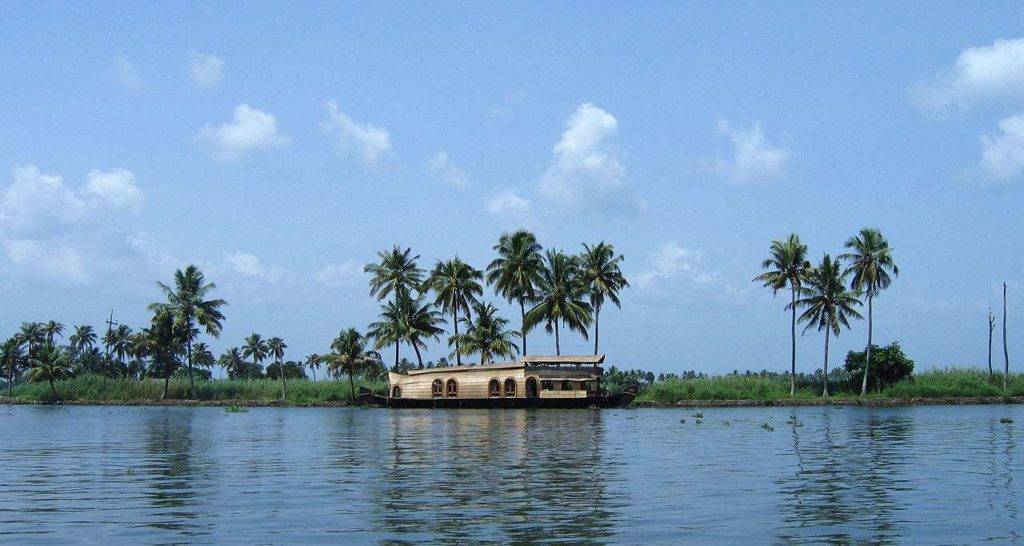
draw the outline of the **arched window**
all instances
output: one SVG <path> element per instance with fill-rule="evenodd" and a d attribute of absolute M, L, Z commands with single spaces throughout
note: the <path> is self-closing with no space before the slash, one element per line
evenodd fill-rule
<path fill-rule="evenodd" d="M 516 397 L 516 382 L 514 378 L 509 378 L 505 380 L 504 387 L 504 397 Z"/>
<path fill-rule="evenodd" d="M 561 386 L 561 390 L 573 390 L 573 388 L 571 382 L 567 381 L 563 381 Z"/>
<path fill-rule="evenodd" d="M 442 397 L 444 389 L 444 382 L 440 379 L 436 379 L 432 382 L 432 386 L 431 388 L 433 397 Z"/>
<path fill-rule="evenodd" d="M 392 398 L 401 398 L 401 390 L 400 386 L 397 385 L 392 388 Z"/>
<path fill-rule="evenodd" d="M 458 393 L 458 389 L 457 382 L 453 379 L 449 379 L 446 384 L 446 397 L 457 397 Z"/>
<path fill-rule="evenodd" d="M 538 397 L 538 383 L 536 378 L 531 377 L 526 379 L 526 396 L 529 398 L 534 398 Z"/>
<path fill-rule="evenodd" d="M 488 387 L 488 397 L 501 397 L 501 382 L 497 379 L 490 379 Z"/>

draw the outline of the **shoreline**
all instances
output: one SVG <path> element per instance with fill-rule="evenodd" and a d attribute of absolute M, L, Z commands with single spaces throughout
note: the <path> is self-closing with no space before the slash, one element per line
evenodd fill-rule
<path fill-rule="evenodd" d="M 804 407 L 825 406 L 848 407 L 898 407 L 944 405 L 1024 404 L 1024 396 L 1010 397 L 997 396 L 993 397 L 972 397 L 856 398 L 841 397 L 827 398 L 762 400 L 746 399 L 713 399 L 681 400 L 674 403 L 665 403 L 649 401 L 634 401 L 627 409 L 709 408 L 755 407 Z M 345 401 L 298 404 L 274 400 L 186 400 L 182 399 L 92 400 L 62 400 L 54 403 L 42 401 L 0 397 L 0 405 L 102 406 L 189 407 L 238 407 L 340 408 L 344 407 L 373 408 L 380 406 L 356 404 Z"/>

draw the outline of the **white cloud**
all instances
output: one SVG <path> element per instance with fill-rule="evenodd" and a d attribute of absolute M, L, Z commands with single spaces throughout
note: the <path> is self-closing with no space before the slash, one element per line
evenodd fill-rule
<path fill-rule="evenodd" d="M 197 51 L 190 51 L 188 55 L 187 63 L 189 75 L 193 83 L 199 87 L 209 89 L 217 87 L 222 79 L 224 62 L 221 58 L 211 54 L 204 54 Z"/>
<path fill-rule="evenodd" d="M 91 270 L 103 267 L 119 254 L 118 247 L 125 245 L 123 239 L 110 235 L 110 228 L 137 209 L 143 198 L 142 192 L 136 187 L 134 174 L 124 169 L 90 172 L 86 183 L 79 189 L 68 187 L 61 176 L 43 174 L 36 166 L 28 165 L 14 169 L 11 183 L 0 189 L 0 245 L 11 264 L 29 272 L 76 282 L 87 280 Z"/>
<path fill-rule="evenodd" d="M 119 83 L 126 87 L 134 89 L 142 86 L 142 81 L 133 64 L 128 59 L 123 56 L 118 56 L 115 61 L 116 77 Z"/>
<path fill-rule="evenodd" d="M 107 171 L 94 170 L 89 172 L 84 192 L 116 208 L 138 209 L 144 198 L 142 191 L 135 184 L 136 178 L 133 173 L 123 168 Z"/>
<path fill-rule="evenodd" d="M 325 133 L 336 137 L 336 149 L 341 153 L 346 154 L 353 153 L 357 154 L 366 166 L 375 166 L 380 159 L 391 152 L 391 145 L 389 133 L 385 128 L 356 122 L 347 114 L 341 111 L 337 103 L 329 100 L 326 104 L 329 119 L 321 123 L 321 128 Z"/>
<path fill-rule="evenodd" d="M 328 286 L 337 287 L 357 285 L 362 285 L 365 278 L 365 274 L 363 270 L 363 265 L 353 260 L 350 260 L 340 264 L 334 264 L 328 265 L 320 269 L 316 274 L 315 278 L 318 283 Z"/>
<path fill-rule="evenodd" d="M 489 200 L 486 205 L 486 209 L 493 215 L 501 217 L 515 217 L 524 215 L 531 210 L 532 204 L 529 200 L 519 196 L 515 191 L 510 188 L 505 188 Z"/>
<path fill-rule="evenodd" d="M 285 272 L 282 268 L 276 266 L 270 267 L 266 267 L 256 255 L 239 251 L 224 255 L 224 259 L 232 267 L 235 272 L 247 277 L 271 281 L 279 280 L 283 276 Z"/>
<path fill-rule="evenodd" d="M 699 251 L 682 247 L 675 242 L 670 242 L 663 245 L 650 255 L 650 268 L 634 276 L 634 284 L 641 289 L 647 289 L 656 288 L 661 281 L 677 278 L 683 276 L 698 284 L 707 284 L 715 281 L 718 277 L 717 273 L 702 269 L 699 265 L 703 258 L 703 254 Z"/>
<path fill-rule="evenodd" d="M 719 133 L 729 136 L 733 146 L 733 157 L 729 159 L 718 158 L 712 163 L 712 168 L 718 175 L 731 182 L 740 184 L 762 182 L 778 178 L 784 175 L 791 154 L 787 149 L 775 147 L 768 143 L 759 124 L 755 123 L 748 132 L 732 128 L 727 121 L 719 121 Z"/>
<path fill-rule="evenodd" d="M 232 120 L 217 127 L 207 126 L 201 129 L 195 139 L 196 143 L 206 146 L 215 157 L 221 160 L 235 160 L 249 152 L 288 145 L 292 139 L 281 134 L 278 129 L 276 119 L 272 114 L 253 108 L 246 104 L 240 104 L 234 108 Z"/>
<path fill-rule="evenodd" d="M 452 161 L 449 155 L 446 151 L 438 151 L 428 162 L 428 167 L 435 176 L 442 181 L 450 185 L 460 189 L 464 189 L 468 187 L 470 182 L 462 169 Z"/>
<path fill-rule="evenodd" d="M 995 135 L 985 135 L 981 137 L 982 150 L 980 167 L 987 178 L 996 183 L 1009 183 L 1019 178 L 1024 170 L 1024 112 L 998 121 L 1000 133 Z"/>
<path fill-rule="evenodd" d="M 626 170 L 619 158 L 618 150 L 608 141 L 617 133 L 618 125 L 616 118 L 609 113 L 589 103 L 583 103 L 570 118 L 560 140 L 553 148 L 554 161 L 538 183 L 538 191 L 540 195 L 558 204 L 581 210 L 606 211 L 627 208 L 638 209 L 643 207 L 627 178 Z"/>
<path fill-rule="evenodd" d="M 944 70 L 931 81 L 920 84 L 911 90 L 912 98 L 921 106 L 941 112 L 947 111 L 953 107 L 962 109 L 991 99 L 1008 98 L 1019 98 L 1024 92 L 1024 38 L 1010 40 L 1000 39 L 989 46 L 973 47 L 963 50 L 952 66 Z"/>

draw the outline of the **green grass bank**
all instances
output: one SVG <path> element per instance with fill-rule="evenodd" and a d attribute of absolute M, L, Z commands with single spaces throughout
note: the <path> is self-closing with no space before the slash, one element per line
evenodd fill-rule
<path fill-rule="evenodd" d="M 131 379 L 104 379 L 100 376 L 88 375 L 58 381 L 54 384 L 62 401 L 82 403 L 117 403 L 134 404 L 160 400 L 165 385 L 162 379 L 141 380 Z M 279 380 L 263 379 L 248 380 L 216 380 L 196 381 L 195 401 L 217 405 L 244 404 L 249 403 L 269 404 L 279 403 L 281 396 L 281 384 Z M 348 379 L 332 381 L 289 380 L 287 386 L 287 405 L 305 406 L 310 405 L 343 405 L 352 403 Z M 49 402 L 51 395 L 47 382 L 20 383 L 13 387 L 11 395 L 15 402 Z M 168 387 L 167 403 L 186 400 L 188 396 L 188 380 L 179 378 L 171 378 Z M 382 392 L 387 389 L 385 383 L 356 380 L 356 393 L 362 386 Z"/>

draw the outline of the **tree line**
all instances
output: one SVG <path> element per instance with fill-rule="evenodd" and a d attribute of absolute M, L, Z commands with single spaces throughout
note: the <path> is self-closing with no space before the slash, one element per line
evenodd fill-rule
<path fill-rule="evenodd" d="M 609 243 L 585 244 L 578 255 L 541 247 L 532 233 L 522 230 L 503 234 L 494 248 L 498 256 L 482 271 L 456 257 L 437 261 L 429 272 L 419 267 L 419 256 L 397 246 L 377 254 L 380 260 L 365 267 L 370 276 L 370 294 L 382 302 L 378 317 L 364 334 L 354 328 L 343 329 L 333 341 L 327 354 L 310 354 L 301 362 L 284 359 L 288 345 L 281 337 L 266 338 L 255 332 L 217 357 L 200 335 L 218 338 L 223 328 L 225 300 L 210 296 L 216 288 L 194 264 L 175 272 L 172 284 L 156 283 L 164 299 L 146 307 L 152 314 L 148 325 L 137 330 L 109 319 L 102 337 L 91 325 L 75 326 L 63 345 L 65 325 L 53 320 L 45 323 L 27 322 L 0 347 L 0 368 L 5 374 L 7 396 L 18 380 L 48 381 L 53 399 L 59 398 L 54 382 L 74 375 L 95 374 L 104 378 L 163 379 L 165 398 L 170 378 L 178 373 L 188 378 L 190 399 L 195 397 L 195 377 L 210 379 L 212 367 L 219 366 L 230 379 L 270 378 L 280 380 L 282 400 L 286 397 L 288 380 L 306 378 L 306 368 L 314 375 L 323 366 L 334 379 L 346 375 L 354 399 L 356 375 L 378 380 L 387 376 L 380 350 L 394 345 L 394 371 L 413 366 L 399 355 L 402 344 L 414 349 L 418 367 L 424 367 L 422 352 L 429 340 L 440 341 L 450 323 L 452 330 L 446 341 L 451 353 L 426 366 L 463 365 L 462 358 L 477 355 L 480 364 L 527 353 L 527 334 L 540 324 L 555 337 L 556 354 L 561 352 L 560 336 L 563 327 L 579 333 L 587 340 L 593 326 L 594 352 L 599 353 L 599 314 L 608 301 L 620 307 L 619 293 L 629 286 L 619 267 L 624 258 Z M 494 304 L 483 299 L 485 282 L 500 297 L 520 308 L 520 327 L 513 330 Z"/>

